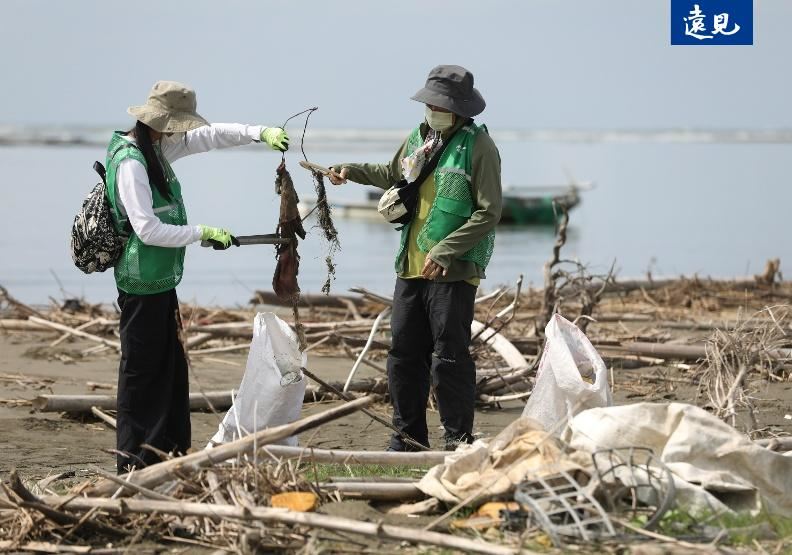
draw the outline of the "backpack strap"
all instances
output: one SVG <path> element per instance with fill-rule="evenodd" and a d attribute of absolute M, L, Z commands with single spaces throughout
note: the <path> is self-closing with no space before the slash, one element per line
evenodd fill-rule
<path fill-rule="evenodd" d="M 93 168 L 101 178 L 102 182 L 106 185 L 106 170 L 103 164 L 98 161 L 94 161 Z M 109 158 L 112 161 L 118 152 L 125 148 L 131 147 L 140 150 L 138 146 L 133 143 L 126 143 L 118 146 L 112 153 Z"/>
<path fill-rule="evenodd" d="M 94 161 L 93 168 L 101 178 L 102 182 L 106 188 L 106 170 L 103 164 L 98 161 Z M 129 148 L 134 148 L 140 151 L 140 149 L 136 144 L 129 142 L 129 143 L 120 145 L 110 154 L 109 159 L 111 162 L 122 149 Z M 131 223 L 128 218 L 127 218 L 122 230 L 127 236 L 132 234 L 133 230 Z"/>

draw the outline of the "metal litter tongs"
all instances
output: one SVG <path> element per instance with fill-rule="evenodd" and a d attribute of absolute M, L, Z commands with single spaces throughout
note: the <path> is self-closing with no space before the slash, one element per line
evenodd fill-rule
<path fill-rule="evenodd" d="M 276 234 L 259 234 L 257 235 L 232 236 L 232 243 L 234 246 L 253 245 L 276 245 L 291 243 L 291 239 L 281 237 Z M 211 239 L 201 241 L 201 247 L 211 247 L 216 250 L 224 250 L 223 245 L 219 242 Z"/>

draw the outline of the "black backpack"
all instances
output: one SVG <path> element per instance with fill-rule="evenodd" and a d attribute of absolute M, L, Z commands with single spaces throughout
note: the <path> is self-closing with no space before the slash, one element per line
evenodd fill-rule
<path fill-rule="evenodd" d="M 106 191 L 106 176 L 105 167 L 97 160 L 93 165 L 94 170 L 98 173 L 101 179 L 85 199 L 80 210 L 75 217 L 72 228 L 70 245 L 72 258 L 76 267 L 85 273 L 102 272 L 114 266 L 122 254 L 127 235 L 123 235 L 118 233 L 113 222 L 112 214 Z M 112 155 L 111 160 L 121 148 L 135 145 L 121 145 Z M 127 233 L 131 226 L 127 223 Z"/>

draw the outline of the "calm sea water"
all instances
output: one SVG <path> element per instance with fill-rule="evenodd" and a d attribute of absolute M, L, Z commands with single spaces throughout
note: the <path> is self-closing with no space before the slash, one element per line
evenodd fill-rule
<path fill-rule="evenodd" d="M 570 174 L 582 181 L 596 181 L 596 188 L 583 194 L 583 203 L 571 213 L 571 230 L 563 256 L 587 262 L 592 270 L 605 272 L 614 260 L 622 276 L 636 276 L 651 268 L 655 275 L 697 274 L 732 277 L 760 271 L 768 258 L 781 257 L 783 269 L 792 256 L 788 217 L 792 200 L 789 166 L 792 162 L 792 144 L 738 144 L 663 142 L 555 142 L 508 140 L 501 143 L 504 185 L 566 183 Z M 112 302 L 116 295 L 112 273 L 85 275 L 73 267 L 67 247 L 73 217 L 96 178 L 90 167 L 94 159 L 104 160 L 102 147 L 0 146 L 0 283 L 25 302 L 44 303 L 49 297 L 82 296 L 94 302 Z M 278 202 L 272 182 L 279 156 L 259 150 L 245 149 L 195 155 L 173 165 L 182 183 L 190 222 L 230 228 L 236 234 L 273 233 L 275 228 Z M 274 268 L 274 248 L 267 246 L 247 246 L 218 253 L 195 245 L 188 248 L 185 277 L 178 290 L 183 300 L 232 306 L 246 303 L 254 289 L 269 289 Z M 393 261 L 398 234 L 384 223 L 337 219 L 342 249 L 336 256 L 337 275 L 332 290 L 342 292 L 357 285 L 390 294 L 394 282 Z M 499 228 L 495 252 L 483 288 L 514 282 L 520 273 L 533 284 L 541 284 L 541 265 L 549 257 L 554 237 L 552 228 Z M 304 292 L 318 292 L 325 278 L 324 259 L 327 247 L 317 229 L 311 229 L 299 248 L 302 256 L 300 282 Z M 343 161 L 387 162 L 393 153 L 389 149 L 352 143 L 310 153 L 313 161 L 326 164 Z M 308 197 L 313 191 L 309 173 L 297 167 L 297 152 L 287 158 L 299 193 Z M 352 183 L 341 187 L 328 187 L 332 201 L 363 200 L 366 188 Z"/>

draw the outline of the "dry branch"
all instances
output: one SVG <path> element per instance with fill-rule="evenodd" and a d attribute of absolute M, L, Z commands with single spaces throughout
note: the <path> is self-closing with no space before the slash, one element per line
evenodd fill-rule
<path fill-rule="evenodd" d="M 293 436 L 364 408 L 374 401 L 374 397 L 366 396 L 302 419 L 290 424 L 269 428 L 231 442 L 210 449 L 176 458 L 153 465 L 133 473 L 129 481 L 143 487 L 151 489 L 169 478 L 176 472 L 190 472 L 223 461 L 241 454 L 247 454 L 253 451 L 254 445 L 263 446 Z M 88 490 L 89 494 L 96 496 L 110 495 L 116 487 L 113 482 L 106 480 L 97 484 Z"/>
<path fill-rule="evenodd" d="M 415 544 L 426 544 L 461 550 L 468 553 L 480 553 L 498 555 L 511 555 L 515 553 L 514 549 L 471 539 L 434 532 L 429 532 L 418 529 L 366 522 L 320 514 L 302 513 L 266 507 L 239 507 L 228 505 L 186 502 L 176 502 L 132 499 L 118 500 L 87 498 L 78 498 L 70 499 L 58 496 L 50 496 L 43 499 L 50 505 L 59 506 L 65 509 L 85 511 L 96 508 L 115 514 L 139 513 L 146 514 L 156 513 L 186 517 L 192 516 L 213 519 L 223 519 L 253 522 L 273 522 L 334 530 L 386 539 L 405 541 Z"/>
<path fill-rule="evenodd" d="M 30 316 L 29 320 L 34 323 L 44 326 L 72 335 L 121 350 L 121 346 L 120 342 L 103 338 L 86 332 L 77 330 L 64 325 L 60 324 L 41 318 L 34 316 Z"/>
<path fill-rule="evenodd" d="M 361 451 L 316 449 L 311 447 L 294 447 L 278 445 L 270 445 L 263 449 L 276 457 L 286 459 L 299 459 L 305 461 L 313 461 L 319 463 L 326 463 L 352 465 L 377 465 L 392 466 L 423 465 L 430 466 L 442 463 L 447 455 L 452 453 L 445 451 L 398 452 L 384 451 Z"/>

